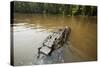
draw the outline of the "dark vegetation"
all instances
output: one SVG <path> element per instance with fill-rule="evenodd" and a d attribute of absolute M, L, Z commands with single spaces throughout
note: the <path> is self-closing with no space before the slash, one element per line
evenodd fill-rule
<path fill-rule="evenodd" d="M 40 14 L 55 14 L 64 15 L 73 16 L 74 14 L 74 16 L 78 15 L 87 16 L 97 16 L 97 7 L 95 6 L 91 6 L 79 5 L 75 5 L 61 4 L 46 3 L 41 3 L 31 2 L 27 2 L 17 1 L 12 2 L 14 3 L 14 12 L 21 13 L 25 13 Z"/>

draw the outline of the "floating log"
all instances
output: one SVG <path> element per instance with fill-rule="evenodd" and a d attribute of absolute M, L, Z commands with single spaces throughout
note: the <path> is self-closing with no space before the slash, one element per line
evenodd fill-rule
<path fill-rule="evenodd" d="M 44 44 L 42 46 L 38 48 L 38 59 L 42 53 L 44 55 L 49 55 L 55 50 L 63 46 L 64 44 L 67 40 L 69 36 L 71 30 L 70 27 L 66 27 L 63 29 L 59 29 L 58 31 L 54 32 L 46 38 L 42 44 Z"/>

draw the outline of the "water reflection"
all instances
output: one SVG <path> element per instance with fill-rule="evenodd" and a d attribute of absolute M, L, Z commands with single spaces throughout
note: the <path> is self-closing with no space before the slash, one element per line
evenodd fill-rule
<path fill-rule="evenodd" d="M 14 61 L 15 65 L 27 65 L 40 63 L 39 61 L 38 63 L 36 56 L 37 58 L 37 48 L 41 46 L 44 39 L 55 30 L 60 28 L 64 28 L 66 26 L 70 26 L 71 28 L 71 32 L 69 46 L 66 45 L 61 48 L 61 50 L 55 51 L 53 55 L 50 57 L 48 57 L 44 58 L 44 64 L 47 63 L 57 63 L 66 62 L 81 61 L 96 60 L 97 52 L 96 53 L 97 45 L 97 29 L 96 31 L 97 25 L 96 21 L 97 23 L 96 17 L 85 17 L 79 16 L 73 17 L 67 16 L 51 15 L 47 15 L 25 14 L 15 14 L 14 17 L 15 17 L 14 20 L 13 28 L 14 34 Z M 60 59 L 62 61 L 59 61 L 59 57 Z M 58 54 L 61 53 L 60 55 Z"/>
<path fill-rule="evenodd" d="M 28 65 L 26 64 L 30 65 L 28 64 L 33 64 L 36 59 L 37 55 L 37 48 L 41 46 L 43 44 L 41 44 L 43 41 L 43 39 L 46 39 L 44 38 L 50 34 L 50 33 L 46 31 L 43 31 L 44 29 L 37 28 L 40 26 L 36 27 L 35 27 L 30 24 L 22 23 L 17 23 L 19 24 L 14 24 L 14 53 L 15 65 L 25 65 L 23 64 Z"/>

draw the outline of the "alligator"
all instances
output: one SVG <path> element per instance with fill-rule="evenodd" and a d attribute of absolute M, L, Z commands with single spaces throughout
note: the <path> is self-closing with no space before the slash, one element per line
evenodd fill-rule
<path fill-rule="evenodd" d="M 65 44 L 63 43 L 66 43 L 69 37 L 70 31 L 71 33 L 71 28 L 66 26 L 65 28 L 61 29 L 59 29 L 48 36 L 47 37 L 43 42 L 41 47 L 38 48 L 38 54 L 37 58 L 39 58 L 43 56 L 48 56 L 49 55 L 50 56 L 53 51 L 60 48 Z"/>

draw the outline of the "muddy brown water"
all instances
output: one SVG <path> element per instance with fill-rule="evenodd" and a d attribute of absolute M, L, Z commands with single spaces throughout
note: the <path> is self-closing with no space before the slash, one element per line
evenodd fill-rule
<path fill-rule="evenodd" d="M 23 14 L 15 13 L 14 16 L 13 30 L 14 44 L 14 65 L 27 65 L 38 64 L 61 63 L 81 61 L 88 61 L 92 60 L 95 61 L 97 56 L 97 18 L 92 16 L 87 17 L 85 16 L 67 16 L 55 15 L 51 15 L 33 14 Z M 67 45 L 66 43 L 62 48 L 61 48 L 53 53 L 51 57 L 47 57 L 40 61 L 40 60 L 38 61 L 36 57 L 37 57 L 37 52 L 38 52 L 37 48 L 41 46 L 43 41 L 48 35 L 52 33 L 52 31 L 57 30 L 57 29 L 66 27 L 67 26 L 71 27 L 71 32 L 69 40 Z"/>

